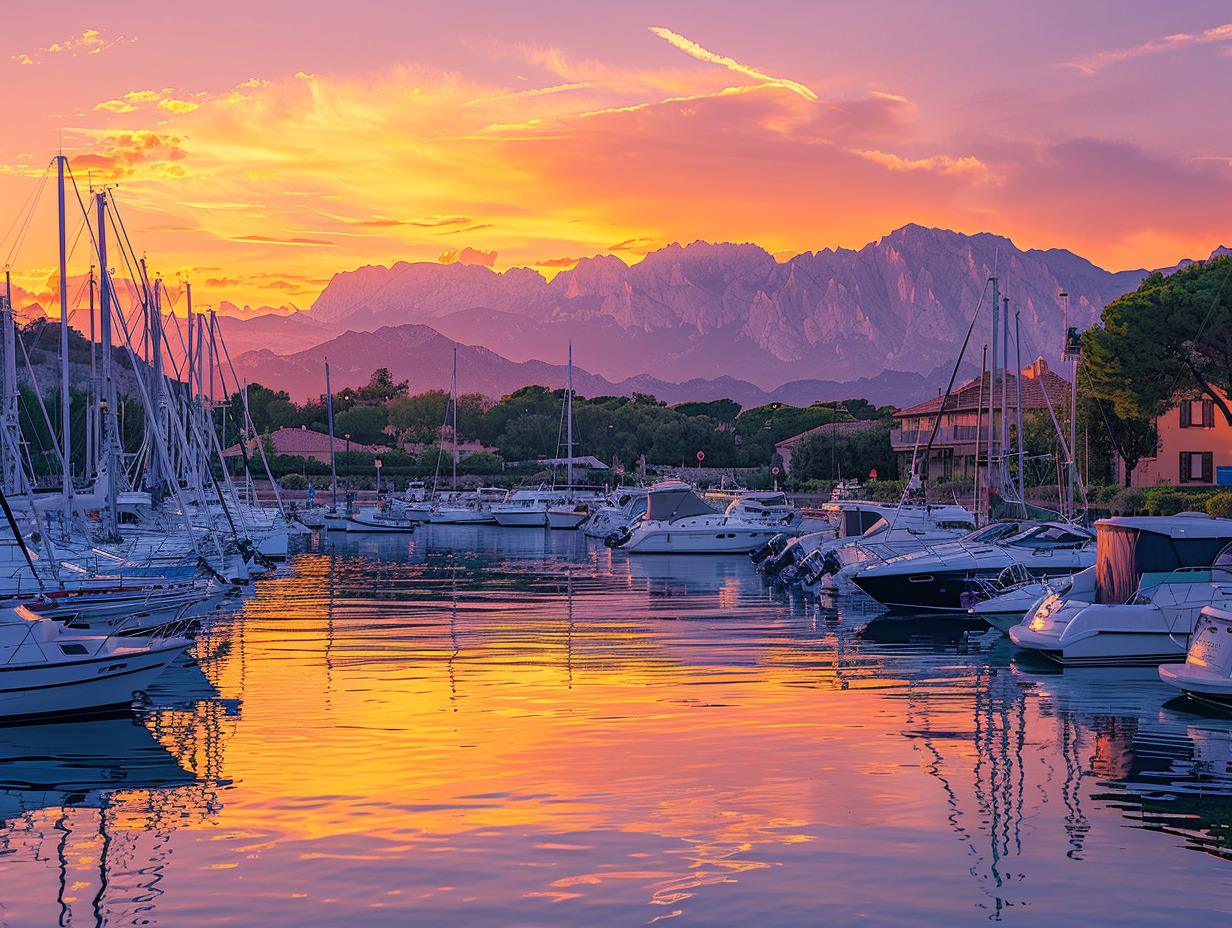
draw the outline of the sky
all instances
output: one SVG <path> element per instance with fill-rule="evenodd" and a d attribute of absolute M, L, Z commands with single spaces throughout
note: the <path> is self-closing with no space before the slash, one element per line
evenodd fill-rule
<path fill-rule="evenodd" d="M 62 149 L 83 197 L 89 184 L 109 184 L 134 247 L 173 286 L 190 279 L 197 305 L 309 306 L 334 274 L 368 264 L 455 260 L 553 274 L 588 255 L 615 254 L 629 263 L 671 242 L 755 242 L 780 257 L 829 248 L 859 248 L 908 223 L 1008 236 L 1020 248 L 1066 248 L 1109 270 L 1162 267 L 1232 244 L 1232 122 L 1225 92 L 1232 74 L 1232 5 L 1210 0 L 1006 4 L 847 0 L 561 2 L 230 0 L 191 5 L 125 0 L 12 5 L 1 34 L 0 250 L 18 285 L 50 302 L 56 272 L 54 156 Z M 90 253 L 78 231 L 69 270 L 84 274 Z M 70 194 L 70 231 L 81 218 Z"/>

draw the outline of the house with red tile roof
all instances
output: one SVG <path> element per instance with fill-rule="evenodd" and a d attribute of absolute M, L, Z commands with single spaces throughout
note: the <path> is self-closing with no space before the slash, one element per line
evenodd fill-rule
<path fill-rule="evenodd" d="M 896 427 L 891 433 L 891 444 L 898 455 L 900 473 L 910 474 L 913 457 L 924 452 L 936 427 L 928 462 L 919 462 L 920 474 L 936 479 L 943 477 L 975 477 L 977 460 L 986 462 L 989 431 L 990 374 L 986 373 L 945 396 L 941 395 L 895 413 Z M 1059 423 L 1068 422 L 1072 383 L 1050 370 L 1042 356 L 1018 375 L 1012 371 L 996 378 L 992 433 L 999 443 L 1001 437 L 1003 388 L 1008 411 L 1008 434 L 1015 434 L 1018 415 L 1018 386 L 1021 378 L 1022 408 L 1024 418 L 1039 411 L 1048 416 L 1049 404 Z"/>
<path fill-rule="evenodd" d="M 328 461 L 330 457 L 330 438 L 327 434 L 318 432 L 302 427 L 298 429 L 281 428 L 268 434 L 276 454 L 293 455 L 319 461 Z M 333 442 L 334 454 L 345 454 L 348 450 L 355 452 L 380 454 L 389 451 L 386 447 L 364 444 L 354 441 L 347 442 L 346 438 L 334 437 Z M 238 443 L 222 451 L 224 457 L 240 456 L 240 448 Z M 257 438 L 251 438 L 248 443 L 249 456 L 257 454 Z"/>

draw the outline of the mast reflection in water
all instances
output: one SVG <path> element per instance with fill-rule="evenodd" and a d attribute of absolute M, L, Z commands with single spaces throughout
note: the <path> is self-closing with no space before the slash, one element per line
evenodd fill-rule
<path fill-rule="evenodd" d="M 1196 714 L 1146 671 L 1058 671 L 1020 663 L 1007 642 L 970 625 L 881 617 L 863 601 L 807 604 L 765 586 L 744 557 L 631 557 L 571 533 L 469 526 L 427 526 L 410 536 L 316 538 L 278 577 L 261 582 L 236 614 L 217 618 L 197 646 L 200 662 L 160 681 L 140 718 L 4 731 L 5 819 L 0 867 L 3 924 L 511 925 L 645 924 L 666 918 L 699 925 L 1020 924 L 1225 924 L 1232 893 L 1230 719 Z"/>

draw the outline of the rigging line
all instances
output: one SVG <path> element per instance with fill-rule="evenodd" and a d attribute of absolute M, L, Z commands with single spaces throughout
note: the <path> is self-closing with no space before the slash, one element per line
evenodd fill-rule
<path fill-rule="evenodd" d="M 974 310 L 970 324 L 952 373 L 935 420 L 925 452 L 924 459 L 927 462 L 937 434 L 946 404 L 950 397 L 958 372 L 964 354 L 978 317 L 980 308 L 988 289 L 989 281 L 986 280 L 985 286 Z M 993 307 L 995 313 L 998 307 Z"/>
<path fill-rule="evenodd" d="M 50 177 L 50 163 L 36 183 L 22 208 L 15 216 L 4 236 L 0 241 L 0 245 L 7 241 L 18 223 L 19 218 L 23 220 L 18 233 L 14 240 L 5 264 L 6 268 L 11 267 L 16 258 L 22 244 L 31 224 L 39 202 Z"/>
<path fill-rule="evenodd" d="M 1083 370 L 1087 373 L 1089 390 L 1088 396 L 1093 400 L 1103 419 L 1110 441 L 1116 454 L 1124 460 L 1124 455 L 1121 450 L 1110 422 L 1098 396 L 1094 391 L 1094 381 L 1084 355 L 1080 352 L 1080 358 Z"/>
<path fill-rule="evenodd" d="M 41 394 L 32 364 L 23 339 L 16 340 L 21 346 L 33 388 L 41 409 L 44 421 L 48 431 L 56 457 L 60 463 L 62 473 L 67 473 L 67 468 L 56 435 L 56 431 L 52 424 Z M 42 450 L 42 444 L 40 440 L 40 447 Z"/>

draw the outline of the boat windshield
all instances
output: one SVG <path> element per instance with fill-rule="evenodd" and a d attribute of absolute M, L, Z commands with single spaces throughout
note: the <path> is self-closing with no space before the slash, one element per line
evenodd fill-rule
<path fill-rule="evenodd" d="M 1229 538 L 1173 538 L 1168 535 L 1119 525 L 1100 525 L 1097 544 L 1095 603 L 1119 604 L 1131 601 L 1144 583 L 1144 575 L 1165 575 L 1182 568 L 1211 568 L 1212 580 L 1216 580 L 1216 570 L 1221 578 L 1232 580 L 1232 545 Z"/>
<path fill-rule="evenodd" d="M 883 520 L 879 511 L 858 507 L 844 508 L 838 512 L 837 532 L 839 538 L 860 536 L 864 534 L 872 527 Z"/>
<path fill-rule="evenodd" d="M 995 522 L 967 534 L 958 540 L 964 543 L 974 543 L 991 544 L 1020 532 L 1020 524 L 1016 522 Z"/>
<path fill-rule="evenodd" d="M 1091 540 L 1089 535 L 1062 525 L 1051 523 L 1044 523 L 1033 527 L 1013 538 L 1007 539 L 1007 543 L 1022 547 L 1037 548 L 1077 547 L 1085 544 Z"/>
<path fill-rule="evenodd" d="M 885 518 L 880 518 L 875 522 L 860 536 L 865 539 L 879 535 L 889 529 L 889 524 Z"/>

